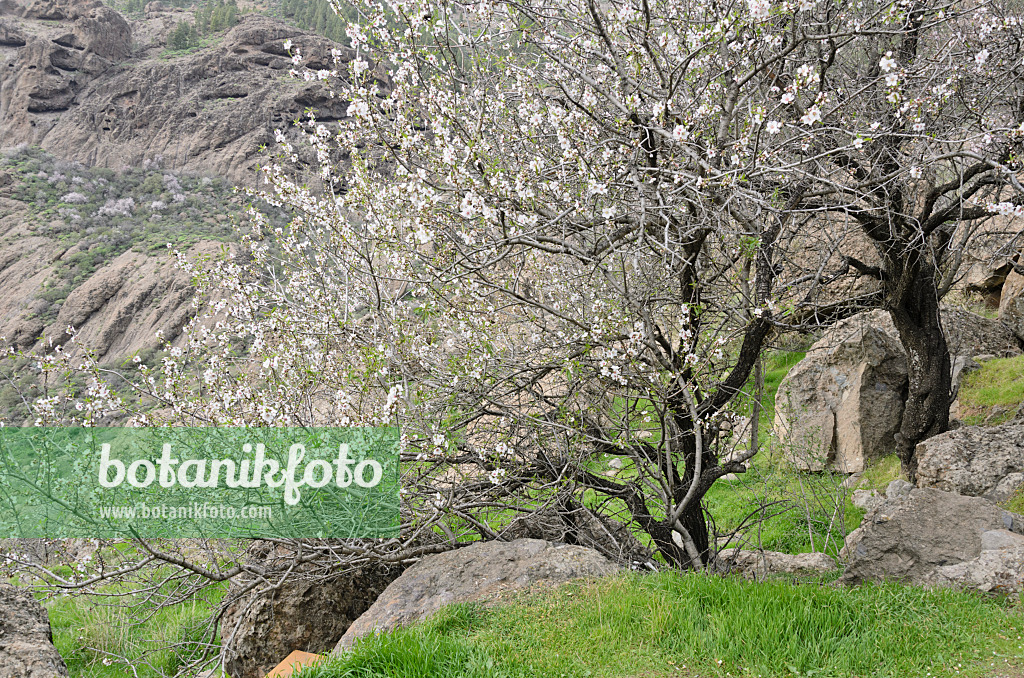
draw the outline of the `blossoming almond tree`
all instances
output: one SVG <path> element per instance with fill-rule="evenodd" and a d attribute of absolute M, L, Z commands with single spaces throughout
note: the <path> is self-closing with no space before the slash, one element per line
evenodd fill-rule
<path fill-rule="evenodd" d="M 854 224 L 874 242 L 883 263 L 874 267 L 847 256 L 843 268 L 876 277 L 910 356 L 911 392 L 901 440 L 905 466 L 912 471 L 912 444 L 946 426 L 949 355 L 939 328 L 937 280 L 953 244 L 991 215 L 1016 209 L 1014 154 L 1019 143 L 1017 24 L 986 6 L 967 3 L 712 3 L 684 1 L 653 3 L 390 3 L 362 8 L 364 21 L 348 28 L 355 54 L 346 73 L 294 73 L 328 83 L 349 103 L 349 118 L 333 128 L 311 118 L 302 125 L 320 160 L 318 189 L 297 183 L 293 150 L 280 134 L 281 163 L 268 168 L 269 199 L 295 207 L 299 215 L 288 229 L 270 235 L 258 224 L 251 238 L 253 268 L 225 267 L 209 274 L 221 292 L 219 331 L 206 330 L 205 386 L 198 400 L 174 392 L 199 345 L 167 363 L 166 398 L 195 421 L 265 424 L 400 423 L 405 434 L 406 484 L 413 521 L 446 518 L 445 532 L 495 538 L 514 511 L 586 502 L 644 532 L 665 561 L 684 567 L 702 567 L 712 554 L 701 500 L 717 477 L 742 470 L 755 449 L 724 458 L 719 424 L 748 378 L 772 326 L 785 323 L 801 285 L 822 283 L 821 261 L 783 285 L 775 284 L 801 231 L 816 231 L 834 219 Z M 601 472 L 609 456 L 623 458 L 625 471 L 616 478 Z M 238 369 L 237 337 L 257 362 Z"/>
<path fill-rule="evenodd" d="M 1020 142 L 1018 24 L 985 4 L 694 2 L 654 3 L 395 3 L 367 6 L 349 32 L 355 54 L 343 72 L 295 70 L 297 76 L 325 83 L 349 103 L 349 118 L 330 127 L 311 118 L 301 124 L 320 161 L 316 188 L 301 184 L 295 152 L 279 134 L 280 161 L 267 167 L 267 198 L 297 210 L 293 223 L 275 232 L 254 212 L 248 262 L 231 261 L 199 275 L 213 293 L 211 311 L 140 385 L 167 408 L 149 415 L 196 423 L 266 425 L 399 424 L 403 431 L 408 528 L 435 526 L 452 538 L 497 537 L 517 511 L 587 504 L 643 533 L 668 564 L 701 568 L 713 554 L 701 501 L 717 478 L 742 469 L 757 448 L 725 456 L 721 426 L 772 330 L 801 310 L 803 290 L 840 275 L 805 257 L 795 275 L 780 281 L 802 241 L 837 222 L 866 234 L 881 257 L 880 267 L 846 256 L 843 270 L 876 277 L 910 356 L 911 390 L 902 439 L 905 466 L 912 471 L 912 443 L 945 427 L 949 360 L 937 315 L 939 277 L 982 219 L 1017 209 L 1014 155 Z M 604 472 L 610 457 L 625 462 L 618 476 Z"/>

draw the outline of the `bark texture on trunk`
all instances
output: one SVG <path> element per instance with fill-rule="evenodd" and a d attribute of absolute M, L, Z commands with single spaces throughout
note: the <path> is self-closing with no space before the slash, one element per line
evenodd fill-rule
<path fill-rule="evenodd" d="M 916 450 L 917 443 L 948 430 L 951 389 L 951 368 L 949 351 L 942 328 L 935 270 L 930 265 L 917 266 L 913 274 L 903 278 L 904 282 L 888 299 L 888 310 L 907 353 L 909 389 L 900 430 L 896 437 L 897 449 L 903 471 L 911 482 L 916 482 L 917 467 Z"/>

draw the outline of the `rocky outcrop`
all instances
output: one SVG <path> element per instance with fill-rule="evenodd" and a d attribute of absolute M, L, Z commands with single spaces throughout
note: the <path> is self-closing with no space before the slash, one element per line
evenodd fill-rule
<path fill-rule="evenodd" d="M 164 167 L 222 176 L 242 185 L 255 182 L 254 168 L 263 145 L 273 145 L 275 128 L 288 133 L 292 122 L 311 108 L 320 122 L 328 123 L 346 117 L 348 102 L 331 97 L 323 85 L 289 77 L 288 71 L 294 67 L 284 43 L 289 40 L 304 57 L 304 64 L 314 69 L 340 68 L 352 57 L 352 52 L 326 39 L 261 15 L 248 15 L 211 46 L 196 52 L 169 58 L 165 51 L 167 36 L 177 21 L 191 19 L 178 11 L 170 16 L 157 7 L 130 27 L 120 15 L 95 0 L 51 0 L 26 6 L 7 0 L 0 23 L 0 146 L 38 145 L 65 159 L 115 168 L 141 165 L 145 159 L 161 158 Z M 294 144 L 303 159 L 313 158 L 307 144 Z M 47 22 L 59 16 L 59 26 Z M 386 85 L 386 75 L 377 79 Z"/>
<path fill-rule="evenodd" d="M 427 556 L 411 567 L 385 590 L 371 608 L 348 629 L 338 645 L 338 649 L 348 648 L 359 638 L 377 632 L 391 629 L 424 619 L 448 604 L 481 601 L 493 601 L 507 591 L 525 589 L 535 585 L 555 585 L 583 577 L 598 577 L 614 574 L 620 568 L 593 549 L 532 539 L 521 539 L 509 542 L 491 541 L 479 543 L 453 551 Z"/>
<path fill-rule="evenodd" d="M 176 268 L 170 256 L 155 256 L 128 251 L 113 259 L 68 295 L 55 319 L 46 322 L 33 312 L 38 292 L 52 275 L 61 258 L 67 254 L 57 241 L 43 237 L 30 236 L 17 238 L 7 245 L 0 245 L 0 285 L 6 292 L 0 300 L 0 335 L 17 348 L 30 349 L 38 344 L 42 336 L 56 344 L 63 344 L 68 338 L 66 331 L 70 325 L 77 330 L 79 345 L 90 347 L 102 362 L 116 361 L 159 345 L 158 331 L 168 341 L 173 341 L 196 312 L 191 304 L 194 291 L 188 274 Z M 222 249 L 223 243 L 201 242 L 188 251 L 190 257 L 210 256 Z"/>
<path fill-rule="evenodd" d="M 885 331 L 881 310 L 861 314 L 840 322 L 811 347 L 806 357 L 787 374 L 778 389 L 775 431 L 789 451 L 789 456 L 798 467 L 811 470 L 820 470 L 827 467 L 850 473 L 860 471 L 871 461 L 891 453 L 894 447 L 894 434 L 899 430 L 907 381 L 907 372 L 902 344 Z"/>
<path fill-rule="evenodd" d="M 761 580 L 774 575 L 816 575 L 837 571 L 837 565 L 830 557 L 823 553 L 813 553 L 791 554 L 769 551 L 728 549 L 719 553 L 715 566 L 718 571 L 740 575 L 746 579 Z"/>
<path fill-rule="evenodd" d="M 982 497 L 998 502 L 1008 499 L 1024 482 L 1024 421 L 1012 421 L 996 427 L 966 426 L 941 434 L 919 443 L 916 449 L 918 464 L 918 485 L 969 496 Z"/>
<path fill-rule="evenodd" d="M 61 113 L 70 110 L 87 84 L 108 71 L 132 52 L 131 30 L 123 17 L 97 0 L 67 0 L 60 2 L 34 2 L 29 5 L 8 5 L 7 18 L 0 17 L 0 42 L 6 48 L 0 74 L 0 135 L 5 145 L 17 143 L 40 143 L 43 131 L 58 123 Z"/>
<path fill-rule="evenodd" d="M 300 567 L 284 579 L 284 572 L 291 564 L 291 559 L 281 559 L 276 569 L 272 560 L 260 553 L 261 564 L 270 566 L 268 580 L 285 579 L 276 589 L 256 595 L 249 593 L 237 598 L 229 589 L 228 600 L 235 598 L 226 609 L 221 623 L 222 655 L 225 670 L 233 678 L 261 678 L 294 650 L 321 653 L 332 649 L 349 627 L 403 571 L 403 566 L 374 565 L 324 576 L 312 576 L 308 568 Z M 247 582 L 242 577 L 232 583 L 232 589 L 237 590 Z"/>
<path fill-rule="evenodd" d="M 924 585 L 951 585 L 984 590 L 1019 590 L 1024 580 L 1024 570 L 1010 571 L 1019 557 L 1019 536 L 1024 533 L 1024 518 L 1001 509 L 993 503 L 980 497 L 967 497 L 929 488 L 914 488 L 904 481 L 894 481 L 887 490 L 885 501 L 866 515 L 861 526 L 849 534 L 841 556 L 849 560 L 842 581 L 847 584 L 892 580 Z M 1015 581 L 1014 587 L 1006 588 L 1007 581 Z"/>
<path fill-rule="evenodd" d="M 68 669 L 53 644 L 51 630 L 46 610 L 28 593 L 0 581 L 0 674 L 6 678 L 52 678 L 69 675 Z"/>

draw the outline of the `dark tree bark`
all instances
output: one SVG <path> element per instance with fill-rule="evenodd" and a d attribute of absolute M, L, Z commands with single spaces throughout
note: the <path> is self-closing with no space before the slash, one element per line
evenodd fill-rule
<path fill-rule="evenodd" d="M 920 442 L 948 429 L 951 392 L 951 364 L 949 350 L 942 330 L 936 270 L 929 264 L 914 261 L 915 257 L 908 256 L 903 274 L 894 278 L 887 295 L 887 307 L 907 354 L 909 388 L 900 430 L 896 437 L 897 449 L 903 471 L 911 482 L 916 482 L 917 469 L 916 446 Z"/>

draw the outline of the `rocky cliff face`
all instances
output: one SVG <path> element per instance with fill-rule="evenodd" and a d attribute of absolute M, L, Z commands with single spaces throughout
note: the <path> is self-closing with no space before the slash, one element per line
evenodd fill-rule
<path fill-rule="evenodd" d="M 247 14 L 229 31 L 208 38 L 203 48 L 186 53 L 168 51 L 167 38 L 181 21 L 194 21 L 193 12 L 150 2 L 143 17 L 128 19 L 98 0 L 0 0 L 0 150 L 39 145 L 63 166 L 28 172 L 0 162 L 0 336 L 19 350 L 46 352 L 48 341 L 64 342 L 67 325 L 77 328 L 81 342 L 95 351 L 101 362 L 114 363 L 158 345 L 157 332 L 173 341 L 193 312 L 190 280 L 173 266 L 165 250 L 154 255 L 141 238 L 150 231 L 181 244 L 169 223 L 191 236 L 184 244 L 197 256 L 209 256 L 231 239 L 215 230 L 241 212 L 241 200 L 206 202 L 195 216 L 196 199 L 177 183 L 185 174 L 220 177 L 236 185 L 255 185 L 263 145 L 273 145 L 275 128 L 295 137 L 291 123 L 310 109 L 322 123 L 345 118 L 349 102 L 333 98 L 322 84 L 292 77 L 288 42 L 312 69 L 343 69 L 354 54 L 345 47 L 264 16 Z M 157 174 L 148 185 L 136 188 L 130 208 L 110 188 L 139 167 Z M 84 175 L 90 166 L 117 170 L 105 179 Z M 307 144 L 293 143 L 302 160 L 312 159 Z M 9 394 L 0 389 L 0 416 Z"/>
<path fill-rule="evenodd" d="M 323 85 L 294 79 L 287 74 L 293 66 L 284 43 L 290 39 L 312 68 L 332 68 L 335 53 L 341 65 L 351 58 L 351 52 L 330 41 L 263 16 L 250 15 L 208 47 L 192 53 L 175 55 L 166 51 L 166 38 L 178 22 L 192 17 L 182 10 L 168 10 L 153 2 L 144 19 L 131 22 L 96 0 L 37 0 L 27 5 L 11 0 L 0 0 L 0 147 L 37 144 L 63 159 L 118 169 L 161 156 L 165 167 L 223 176 L 238 184 L 252 184 L 260 147 L 273 141 L 274 128 L 285 130 L 309 108 L 324 122 L 344 118 L 349 102 L 331 98 Z"/>

